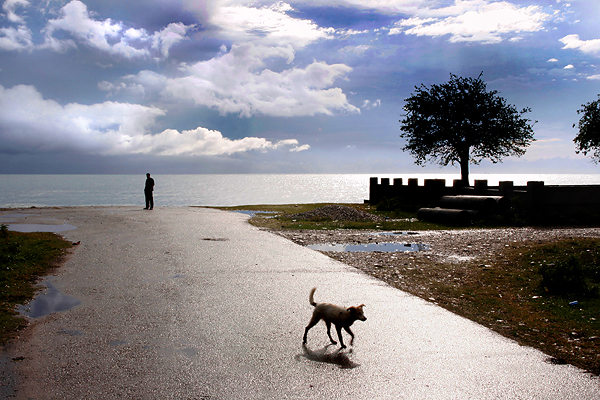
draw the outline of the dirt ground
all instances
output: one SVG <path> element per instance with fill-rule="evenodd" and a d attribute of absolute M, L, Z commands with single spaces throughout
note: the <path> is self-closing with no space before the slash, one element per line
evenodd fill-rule
<path fill-rule="evenodd" d="M 325 244 L 366 244 L 391 242 L 409 244 L 421 244 L 426 246 L 424 250 L 401 252 L 326 252 L 329 256 L 377 276 L 377 270 L 383 274 L 391 269 L 400 268 L 427 268 L 428 264 L 450 264 L 456 266 L 463 264 L 471 265 L 475 262 L 484 266 L 488 264 L 504 250 L 508 247 L 520 245 L 548 243 L 563 238 L 588 237 L 600 237 L 600 228 L 564 228 L 548 229 L 526 228 L 508 228 L 504 229 L 475 229 L 408 232 L 396 232 L 392 235 L 379 231 L 346 230 L 318 231 L 283 230 L 276 233 L 300 245 Z"/>

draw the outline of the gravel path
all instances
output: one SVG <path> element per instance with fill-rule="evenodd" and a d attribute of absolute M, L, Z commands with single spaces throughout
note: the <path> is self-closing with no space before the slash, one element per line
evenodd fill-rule
<path fill-rule="evenodd" d="M 589 237 L 600 237 L 600 228 L 562 228 L 550 229 L 528 228 L 509 228 L 505 229 L 477 229 L 398 232 L 391 236 L 389 232 L 356 230 L 317 231 L 283 230 L 274 232 L 300 245 L 325 244 L 357 244 L 388 243 L 423 244 L 427 250 L 400 252 L 342 252 L 328 251 L 324 253 L 331 257 L 403 289 L 403 284 L 397 284 L 397 278 L 402 276 L 406 270 L 416 269 L 427 270 L 429 266 L 443 264 L 452 266 L 453 274 L 436 274 L 435 280 L 452 280 L 459 276 L 467 276 L 471 274 L 473 264 L 485 267 L 504 250 L 509 247 L 552 242 L 562 238 Z M 411 292 L 428 300 L 432 295 L 425 285 L 418 288 L 411 288 Z"/>
<path fill-rule="evenodd" d="M 486 263 L 492 257 L 507 247 L 520 243 L 548 243 L 562 238 L 579 237 L 600 237 L 600 228 L 563 228 L 549 229 L 527 228 L 508 228 L 506 229 L 478 229 L 395 232 L 352 230 L 320 231 L 312 230 L 303 231 L 295 230 L 281 230 L 276 233 L 300 245 L 323 244 L 331 243 L 342 244 L 396 243 L 423 244 L 430 246 L 428 250 L 406 253 L 347 253 L 352 258 L 365 259 L 367 255 L 372 257 L 376 255 L 378 260 L 387 264 L 393 264 L 407 259 L 422 262 L 434 261 L 455 263 L 467 260 L 476 260 Z"/>

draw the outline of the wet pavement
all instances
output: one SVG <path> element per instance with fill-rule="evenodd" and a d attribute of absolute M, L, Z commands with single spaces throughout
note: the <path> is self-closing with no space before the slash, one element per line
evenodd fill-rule
<path fill-rule="evenodd" d="M 26 209 L 21 213 L 34 214 L 12 219 L 11 224 L 71 225 L 78 228 L 60 233 L 71 241 L 81 243 L 51 281 L 52 289 L 81 303 L 66 310 L 35 318 L 20 340 L 4 350 L 2 368 L 15 372 L 12 388 L 15 398 L 58 399 L 333 399 L 600 399 L 600 380 L 571 366 L 550 364 L 545 354 L 509 340 L 437 306 L 393 288 L 327 256 L 245 223 L 247 216 L 208 209 L 171 208 L 149 211 L 128 207 Z M 353 347 L 342 351 L 329 343 L 323 322 L 309 331 L 307 347 L 302 347 L 302 335 L 313 311 L 307 299 L 311 287 L 318 287 L 314 300 L 349 305 L 365 304 L 366 322 L 357 321 L 352 328 L 356 336 Z M 3 214 L 19 214 L 14 209 Z"/>

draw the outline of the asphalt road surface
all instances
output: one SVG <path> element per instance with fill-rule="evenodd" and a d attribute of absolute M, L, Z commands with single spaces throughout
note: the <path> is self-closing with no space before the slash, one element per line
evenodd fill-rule
<path fill-rule="evenodd" d="M 153 212 L 131 207 L 84 207 L 1 211 L 0 217 L 10 214 L 13 227 L 21 223 L 73 226 L 60 233 L 73 242 L 81 241 L 63 267 L 50 280 L 45 296 L 60 293 L 55 302 L 66 304 L 65 310 L 34 318 L 29 329 L 3 352 L 4 392 L 19 399 L 493 399 L 600 399 L 600 380 L 571 366 L 550 364 L 545 354 L 501 337 L 486 328 L 448 312 L 435 305 L 388 286 L 348 266 L 246 223 L 246 215 L 199 208 L 156 208 Z M 307 347 L 302 346 L 302 335 L 312 313 L 308 298 L 310 288 L 317 287 L 315 300 L 348 305 L 365 304 L 366 322 L 357 321 L 352 328 L 356 336 L 353 347 L 340 351 L 338 346 L 330 346 L 323 322 L 309 331 Z"/>

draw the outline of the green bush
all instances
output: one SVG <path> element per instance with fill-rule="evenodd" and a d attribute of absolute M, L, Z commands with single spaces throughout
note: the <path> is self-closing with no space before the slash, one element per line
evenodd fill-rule
<path fill-rule="evenodd" d="M 542 266 L 539 271 L 542 276 L 542 285 L 550 294 L 559 296 L 570 295 L 576 295 L 586 297 L 598 297 L 599 293 L 600 275 L 600 266 L 596 264 L 587 265 L 581 262 L 579 258 L 571 256 L 566 260 L 548 264 Z"/>

